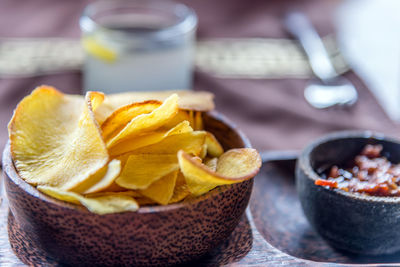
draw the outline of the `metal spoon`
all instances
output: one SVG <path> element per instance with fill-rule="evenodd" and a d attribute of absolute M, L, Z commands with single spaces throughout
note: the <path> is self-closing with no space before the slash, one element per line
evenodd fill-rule
<path fill-rule="evenodd" d="M 284 23 L 288 31 L 299 40 L 309 60 L 310 65 L 313 72 L 318 79 L 311 80 L 305 89 L 304 94 L 305 98 L 309 104 L 318 109 L 322 109 L 334 106 L 349 106 L 354 104 L 358 100 L 357 92 L 353 84 L 348 80 L 342 76 L 338 75 L 335 70 L 321 39 L 309 20 L 302 12 L 289 12 L 285 18 Z"/>

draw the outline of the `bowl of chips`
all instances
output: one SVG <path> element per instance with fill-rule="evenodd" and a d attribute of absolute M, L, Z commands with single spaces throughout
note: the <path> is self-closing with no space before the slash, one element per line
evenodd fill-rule
<path fill-rule="evenodd" d="M 32 264 L 32 255 L 45 255 L 48 259 L 61 264 L 76 266 L 127 266 L 170 265 L 189 261 L 201 257 L 229 236 L 238 223 L 247 205 L 252 190 L 253 180 L 261 165 L 261 159 L 257 151 L 251 148 L 247 138 L 224 117 L 212 110 L 214 106 L 211 94 L 206 92 L 125 93 L 107 96 L 99 92 L 88 92 L 86 96 L 66 95 L 49 86 L 40 86 L 19 103 L 9 124 L 9 141 L 3 152 L 3 165 L 5 184 L 10 210 L 9 225 L 11 245 L 19 257 L 26 263 Z"/>

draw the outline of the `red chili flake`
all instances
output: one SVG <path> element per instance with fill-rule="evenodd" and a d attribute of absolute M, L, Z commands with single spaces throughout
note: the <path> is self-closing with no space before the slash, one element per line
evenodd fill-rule
<path fill-rule="evenodd" d="M 378 184 L 374 186 L 371 186 L 370 188 L 366 188 L 361 192 L 369 193 L 367 194 L 378 196 L 385 196 L 389 195 L 389 189 L 388 185 L 384 184 Z"/>
<path fill-rule="evenodd" d="M 327 186 L 333 188 L 337 188 L 337 182 L 335 181 L 321 179 L 317 179 L 315 182 L 315 185 L 323 186 Z"/>

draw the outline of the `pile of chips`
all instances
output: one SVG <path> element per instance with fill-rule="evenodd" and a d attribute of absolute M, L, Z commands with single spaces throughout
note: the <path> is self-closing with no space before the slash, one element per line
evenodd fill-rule
<path fill-rule="evenodd" d="M 211 94 L 204 92 L 182 92 L 178 94 L 164 93 L 127 93 L 106 96 L 99 92 L 88 92 L 85 97 L 64 94 L 49 86 L 42 86 L 37 88 L 19 103 L 9 124 L 9 136 L 13 160 L 20 177 L 46 194 L 60 200 L 82 205 L 92 212 L 100 214 L 128 211 L 136 211 L 140 205 L 166 205 L 201 195 L 220 185 L 236 183 L 252 178 L 258 171 L 261 165 L 261 160 L 257 151 L 249 148 L 224 150 L 213 134 L 203 129 L 202 113 L 211 110 L 214 106 Z"/>

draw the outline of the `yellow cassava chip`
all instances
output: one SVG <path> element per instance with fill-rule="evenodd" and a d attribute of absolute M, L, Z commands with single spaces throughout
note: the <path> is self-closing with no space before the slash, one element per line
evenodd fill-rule
<path fill-rule="evenodd" d="M 80 199 L 81 204 L 85 206 L 88 210 L 94 213 L 101 214 L 99 215 L 105 214 L 121 212 L 130 211 L 137 211 L 139 208 L 139 206 L 135 199 L 129 196 L 123 195 L 117 194 L 119 195 L 114 195 L 104 196 L 92 198 L 87 198 L 87 197 Z"/>
<path fill-rule="evenodd" d="M 100 102 L 97 94 L 88 93 L 84 101 L 79 97 L 65 95 L 50 86 L 41 86 L 20 102 L 16 109 L 8 127 L 11 146 L 11 151 L 15 165 L 21 177 L 30 184 L 47 185 L 67 190 L 83 182 L 107 164 L 108 158 L 108 153 L 100 133 L 99 127 L 93 116 L 92 101 L 96 104 Z"/>
<path fill-rule="evenodd" d="M 222 146 L 213 134 L 209 132 L 207 132 L 205 142 L 207 146 L 207 152 L 210 156 L 214 157 L 218 157 L 222 155 L 224 152 L 224 150 Z"/>
<path fill-rule="evenodd" d="M 178 173 L 178 169 L 169 174 L 154 182 L 147 188 L 143 190 L 140 190 L 140 193 L 146 197 L 147 197 L 159 204 L 164 205 L 168 204 L 174 192 L 175 185 Z"/>
<path fill-rule="evenodd" d="M 258 171 L 261 166 L 262 162 L 261 158 L 259 154 L 255 149 L 247 148 L 240 149 L 233 149 L 229 150 L 223 154 L 218 158 L 216 173 L 223 177 L 230 177 L 235 180 L 245 180 L 244 176 L 245 177 L 254 176 Z"/>
<path fill-rule="evenodd" d="M 104 140 L 109 140 L 116 135 L 134 118 L 142 114 L 148 114 L 161 105 L 161 102 L 157 101 L 150 100 L 144 102 L 129 104 L 131 105 L 124 106 L 114 111 L 101 125 L 102 133 Z"/>
<path fill-rule="evenodd" d="M 102 104 L 95 109 L 94 110 L 94 114 L 95 118 L 99 125 L 102 125 L 107 118 L 115 111 L 119 108 L 121 108 L 122 107 L 114 108 L 112 107 L 107 104 L 107 96 L 106 96 Z"/>
<path fill-rule="evenodd" d="M 172 94 L 176 93 L 180 97 L 178 104 L 180 109 L 202 111 L 209 111 L 214 109 L 213 94 L 208 92 L 202 91 L 165 91 L 161 92 L 135 92 L 112 94 L 106 96 L 105 100 L 99 108 L 95 110 L 95 115 L 96 119 L 100 124 L 104 122 L 114 111 L 124 106 L 129 105 L 133 103 L 141 102 L 149 100 L 154 100 L 163 101 Z M 186 118 L 182 120 L 189 120 Z"/>
<path fill-rule="evenodd" d="M 156 181 L 179 168 L 178 162 L 176 154 L 166 154 L 162 155 L 158 154 L 134 154 L 130 155 L 120 175 L 116 180 L 116 182 L 119 186 L 130 189 L 145 189 L 149 187 L 152 183 Z"/>
<path fill-rule="evenodd" d="M 147 197 L 142 196 L 142 197 L 137 198 L 135 199 L 139 204 L 141 206 L 156 205 L 158 204 L 153 200 Z"/>
<path fill-rule="evenodd" d="M 62 201 L 69 202 L 75 204 L 80 204 L 80 199 L 82 196 L 77 193 L 65 191 L 61 189 L 53 187 L 47 186 L 38 186 L 37 189 L 46 194 L 52 197 Z"/>
<path fill-rule="evenodd" d="M 215 172 L 216 172 L 217 169 L 218 159 L 217 157 L 213 158 L 207 158 L 204 163 L 208 168 Z"/>
<path fill-rule="evenodd" d="M 204 128 L 202 114 L 202 112 L 196 111 L 194 117 L 194 129 L 197 130 L 203 130 Z"/>
<path fill-rule="evenodd" d="M 84 182 L 75 187 L 70 189 L 70 191 L 85 194 L 89 194 L 99 192 L 109 187 L 120 173 L 121 169 L 121 161 L 114 159 L 106 166 L 101 169 L 95 174 Z"/>
<path fill-rule="evenodd" d="M 150 100 L 156 100 L 163 101 L 173 94 L 177 94 L 179 97 L 179 107 L 180 109 L 200 111 L 209 111 L 214 109 L 214 102 L 213 100 L 214 96 L 212 93 L 204 91 L 197 91 L 183 90 L 181 91 L 173 91 L 151 92 L 135 92 L 121 93 L 108 95 L 106 102 L 107 105 L 115 109 L 128 104 Z"/>
<path fill-rule="evenodd" d="M 187 111 L 188 113 L 189 119 L 188 119 L 190 123 L 190 126 L 191 124 L 194 128 L 195 126 L 194 116 L 194 112 L 193 110 L 189 110 Z"/>
<path fill-rule="evenodd" d="M 140 148 L 133 151 L 131 153 L 140 154 L 176 154 L 179 150 L 183 150 L 188 153 L 191 153 L 195 155 L 199 155 L 202 150 L 203 145 L 205 141 L 206 132 L 202 131 L 191 131 L 193 132 L 188 132 L 181 134 L 177 134 L 169 136 L 165 138 L 161 141 L 155 144 Z"/>
<path fill-rule="evenodd" d="M 181 108 L 176 115 L 170 120 L 161 127 L 164 129 L 170 129 L 174 127 L 180 123 L 184 121 L 188 121 L 190 126 L 191 126 L 193 129 L 194 125 L 190 124 L 190 119 L 189 112 L 185 110 L 181 110 Z"/>
<path fill-rule="evenodd" d="M 166 135 L 165 137 L 173 135 L 186 133 L 188 132 L 192 132 L 193 130 L 193 129 L 188 121 L 183 121 L 179 123 L 174 127 L 170 128 L 166 133 Z"/>
<path fill-rule="evenodd" d="M 103 93 L 99 92 L 90 91 L 88 93 L 90 100 L 93 113 L 103 102 L 105 98 L 105 95 Z"/>
<path fill-rule="evenodd" d="M 139 207 L 137 203 L 131 196 L 119 194 L 111 194 L 102 196 L 94 197 L 85 197 L 73 192 L 69 192 L 61 190 L 62 189 L 46 186 L 38 186 L 38 189 L 44 193 L 50 196 L 60 200 L 77 204 L 81 203 L 84 206 L 90 211 L 100 215 L 104 214 L 128 211 L 136 211 Z"/>
<path fill-rule="evenodd" d="M 174 203 L 181 201 L 186 197 L 190 195 L 190 192 L 188 186 L 187 186 L 185 178 L 181 172 L 179 171 L 176 181 L 174 191 L 172 196 L 170 200 L 169 199 L 169 204 Z"/>
<path fill-rule="evenodd" d="M 127 189 L 122 187 L 117 184 L 116 183 L 114 179 L 114 182 L 108 187 L 103 190 L 105 192 L 119 192 L 126 191 Z M 123 167 L 120 168 L 123 169 Z M 121 164 L 122 166 L 122 161 Z"/>
<path fill-rule="evenodd" d="M 178 96 L 175 94 L 173 94 L 164 101 L 162 105 L 155 109 L 150 113 L 146 114 L 142 114 L 133 118 L 121 131 L 109 140 L 106 140 L 107 146 L 109 148 L 118 143 L 131 137 L 136 136 L 145 132 L 153 131 L 159 128 L 164 124 L 170 120 L 177 114 L 178 110 Z"/>
<path fill-rule="evenodd" d="M 249 179 L 255 176 L 261 166 L 261 157 L 255 149 L 245 148 L 240 149 L 233 149 L 226 152 L 219 158 L 217 165 L 217 171 L 215 172 L 188 154 L 183 151 L 179 151 L 178 154 L 179 165 L 181 170 L 185 177 L 188 186 L 191 193 L 196 196 L 203 194 L 220 185 L 236 183 Z"/>
<path fill-rule="evenodd" d="M 202 159 L 206 158 L 207 154 L 207 146 L 205 142 L 202 146 L 201 150 L 199 154 L 199 157 Z"/>
<path fill-rule="evenodd" d="M 165 138 L 172 135 L 185 133 L 187 132 L 191 132 L 194 130 L 190 126 L 188 121 L 183 121 L 177 125 L 173 128 L 168 130 L 161 130 L 153 132 L 143 135 L 132 138 L 122 142 L 114 146 L 108 151 L 111 156 L 117 156 L 134 150 L 139 148 L 148 146 L 157 143 L 161 141 Z"/>

